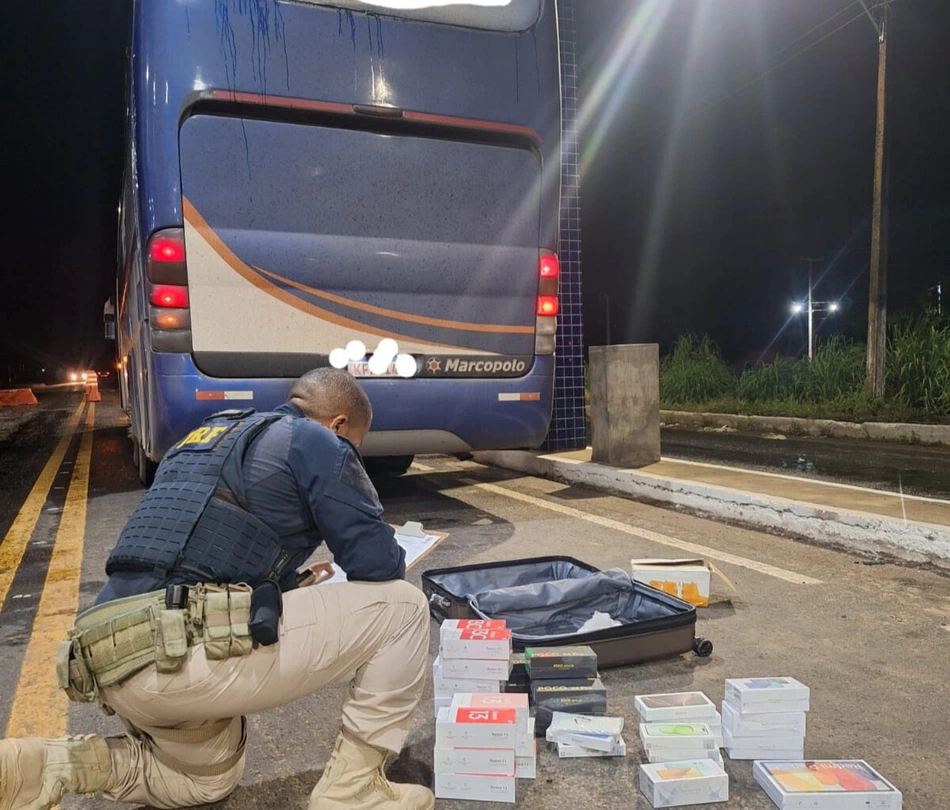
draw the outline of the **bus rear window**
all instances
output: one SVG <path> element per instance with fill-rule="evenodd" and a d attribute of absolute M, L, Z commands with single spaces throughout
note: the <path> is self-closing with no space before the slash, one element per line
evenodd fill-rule
<path fill-rule="evenodd" d="M 310 4 L 383 15 L 409 20 L 442 24 L 501 32 L 512 32 L 523 31 L 533 27 L 539 17 L 542 0 L 297 0 Z"/>

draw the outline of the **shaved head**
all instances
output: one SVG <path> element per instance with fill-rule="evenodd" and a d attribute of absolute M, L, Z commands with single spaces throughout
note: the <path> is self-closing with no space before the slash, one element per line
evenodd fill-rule
<path fill-rule="evenodd" d="M 297 407 L 307 418 L 323 423 L 328 422 L 339 416 L 346 416 L 350 422 L 367 430 L 372 422 L 372 410 L 370 402 L 361 385 L 347 371 L 330 368 L 321 368 L 307 372 L 297 380 L 291 390 L 288 401 Z"/>

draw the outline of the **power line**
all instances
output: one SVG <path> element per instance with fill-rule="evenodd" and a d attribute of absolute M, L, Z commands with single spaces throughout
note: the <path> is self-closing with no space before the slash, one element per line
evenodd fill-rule
<path fill-rule="evenodd" d="M 807 38 L 813 33 L 824 27 L 832 21 L 851 8 L 859 4 L 859 0 L 853 0 L 849 4 L 838 11 L 820 23 L 814 26 L 802 34 L 768 57 L 767 61 L 771 61 L 776 58 L 796 44 Z"/>

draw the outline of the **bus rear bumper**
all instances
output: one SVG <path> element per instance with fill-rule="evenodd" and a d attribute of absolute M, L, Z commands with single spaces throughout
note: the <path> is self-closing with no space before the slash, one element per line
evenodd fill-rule
<path fill-rule="evenodd" d="M 360 378 L 375 410 L 372 430 L 361 449 L 366 456 L 442 453 L 539 447 L 548 433 L 553 401 L 554 356 L 538 356 L 527 375 L 517 378 Z M 233 379 L 211 378 L 198 370 L 189 354 L 154 353 L 152 357 L 153 383 L 150 399 L 151 455 L 157 459 L 175 442 L 212 413 L 231 408 L 253 408 L 263 412 L 285 402 L 294 379 L 282 378 Z"/>

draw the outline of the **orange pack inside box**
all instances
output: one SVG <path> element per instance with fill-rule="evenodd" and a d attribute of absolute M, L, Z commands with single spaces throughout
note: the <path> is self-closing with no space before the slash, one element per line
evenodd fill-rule
<path fill-rule="evenodd" d="M 723 576 L 714 566 L 700 559 L 657 559 L 631 559 L 632 578 L 636 581 L 644 583 L 652 587 L 679 598 L 696 607 L 705 607 L 709 606 L 710 584 L 712 573 Z"/>

